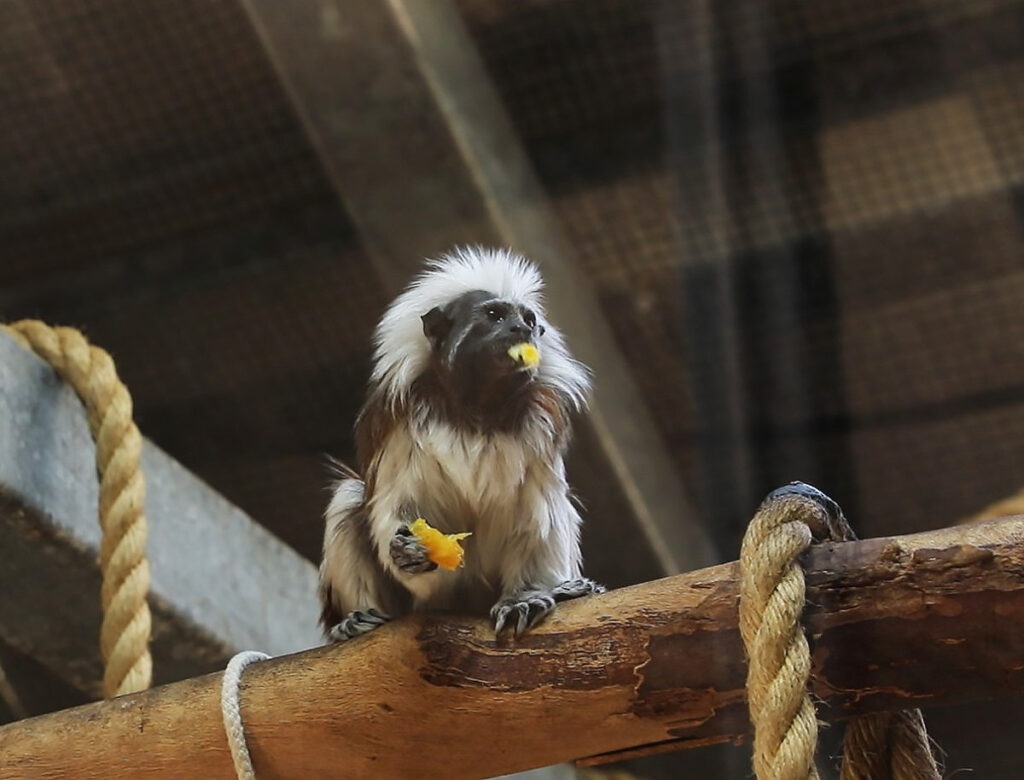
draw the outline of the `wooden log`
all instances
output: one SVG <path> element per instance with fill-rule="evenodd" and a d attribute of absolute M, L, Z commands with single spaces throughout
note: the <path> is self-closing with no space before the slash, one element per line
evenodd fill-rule
<path fill-rule="evenodd" d="M 517 642 L 497 642 L 484 621 L 461 622 L 428 616 L 406 618 L 351 643 L 278 658 L 249 667 L 242 682 L 242 711 L 258 778 L 486 777 L 587 756 L 594 762 L 640 748 L 689 747 L 745 737 L 744 659 L 737 627 L 737 566 L 734 562 L 566 604 L 544 625 Z M 844 719 L 855 713 L 1023 694 L 1024 690 L 1024 517 L 915 535 L 815 546 L 806 556 L 809 604 L 805 619 L 814 645 L 814 688 L 826 719 Z M 233 778 L 219 707 L 219 673 L 120 698 L 15 723 L 0 729 L 0 778 Z"/>

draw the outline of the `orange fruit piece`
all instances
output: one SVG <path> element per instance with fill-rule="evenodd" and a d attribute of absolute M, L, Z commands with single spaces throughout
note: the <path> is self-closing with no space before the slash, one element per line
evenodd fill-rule
<path fill-rule="evenodd" d="M 419 518 L 410 525 L 410 530 L 417 539 L 428 551 L 428 558 L 442 568 L 449 570 L 455 570 L 463 565 L 464 550 L 459 542 L 472 534 L 470 532 L 451 534 L 445 534 L 429 525 L 425 519 Z"/>

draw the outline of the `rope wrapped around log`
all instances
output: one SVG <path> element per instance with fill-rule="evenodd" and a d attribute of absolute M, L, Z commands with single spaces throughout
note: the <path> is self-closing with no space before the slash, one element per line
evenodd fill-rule
<path fill-rule="evenodd" d="M 817 540 L 850 541 L 856 538 L 837 503 L 810 485 L 796 482 L 770 493 L 750 523 L 741 546 L 739 626 L 749 660 L 747 686 L 749 714 L 754 731 L 753 763 L 758 780 L 818 780 L 814 757 L 817 740 L 817 720 L 809 692 L 812 654 L 800 620 L 805 606 L 805 578 L 798 558 Z M 942 776 L 931 751 L 923 718 L 918 709 L 864 715 L 851 721 L 845 736 L 841 780 L 938 780 Z"/>

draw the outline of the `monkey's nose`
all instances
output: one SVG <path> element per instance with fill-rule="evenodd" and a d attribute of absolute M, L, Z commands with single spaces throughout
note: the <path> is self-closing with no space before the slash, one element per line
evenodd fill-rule
<path fill-rule="evenodd" d="M 511 334 L 516 337 L 524 337 L 530 335 L 531 329 L 522 320 L 517 318 L 509 323 L 508 329 Z"/>

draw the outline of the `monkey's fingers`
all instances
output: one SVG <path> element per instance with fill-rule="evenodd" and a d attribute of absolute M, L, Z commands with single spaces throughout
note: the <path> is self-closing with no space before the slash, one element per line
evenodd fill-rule
<path fill-rule="evenodd" d="M 581 577 L 565 581 L 558 585 L 552 589 L 552 595 L 555 601 L 563 601 L 594 594 L 604 593 L 606 588 L 590 579 Z"/>
<path fill-rule="evenodd" d="M 390 556 L 397 567 L 405 573 L 420 573 L 432 571 L 439 565 L 430 559 L 429 550 L 406 528 L 401 528 L 391 539 L 389 547 Z"/>
<path fill-rule="evenodd" d="M 526 613 L 526 609 L 525 605 L 517 604 L 505 604 L 498 607 L 494 615 L 495 627 L 495 634 L 499 635 L 508 627 L 518 626 L 521 621 L 525 621 Z"/>
<path fill-rule="evenodd" d="M 491 615 L 495 623 L 495 633 L 500 635 L 505 628 L 512 628 L 515 636 L 519 636 L 529 628 L 537 624 L 555 608 L 555 599 L 548 590 L 532 590 L 499 602 L 492 608 Z"/>

